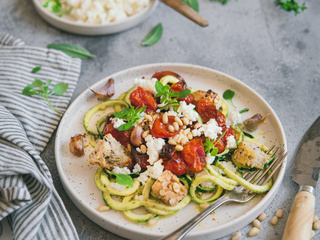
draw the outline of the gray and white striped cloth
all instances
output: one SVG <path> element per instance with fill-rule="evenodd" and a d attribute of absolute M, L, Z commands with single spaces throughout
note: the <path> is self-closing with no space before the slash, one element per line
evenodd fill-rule
<path fill-rule="evenodd" d="M 22 41 L 7 34 L 0 33 L 0 221 L 7 218 L 12 230 L 13 239 L 78 239 L 77 233 L 60 197 L 54 187 L 50 172 L 40 155 L 58 124 L 61 117 L 52 110 L 44 99 L 36 95 L 32 96 L 21 95 L 22 89 L 36 78 L 44 81 L 51 79 L 53 85 L 59 82 L 69 83 L 69 87 L 66 93 L 61 96 L 50 95 L 50 101 L 61 113 L 65 112 L 80 75 L 81 61 L 70 57 L 59 51 L 45 48 L 26 46 Z M 41 70 L 36 73 L 30 73 L 35 66 L 42 66 Z"/>

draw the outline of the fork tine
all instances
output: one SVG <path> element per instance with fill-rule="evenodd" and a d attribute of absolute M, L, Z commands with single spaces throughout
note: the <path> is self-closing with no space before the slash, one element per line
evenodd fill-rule
<path fill-rule="evenodd" d="M 282 165 L 283 161 L 286 157 L 288 153 L 286 152 L 281 158 L 276 166 L 268 176 L 263 182 L 261 185 L 263 185 L 270 180 L 270 179 L 278 168 Z"/>

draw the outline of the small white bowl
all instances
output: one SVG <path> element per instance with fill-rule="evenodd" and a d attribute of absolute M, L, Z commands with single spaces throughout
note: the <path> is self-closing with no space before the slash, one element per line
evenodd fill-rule
<path fill-rule="evenodd" d="M 158 4 L 158 0 L 150 0 L 149 6 L 140 12 L 129 17 L 125 19 L 113 22 L 102 24 L 94 24 L 80 23 L 65 19 L 57 16 L 52 13 L 42 6 L 39 0 L 33 0 L 33 3 L 36 9 L 40 16 L 50 24 L 62 30 L 72 33 L 83 35 L 92 35 L 90 36 L 99 35 L 103 35 L 115 33 L 123 31 L 133 27 L 140 23 L 144 20 L 151 14 Z"/>

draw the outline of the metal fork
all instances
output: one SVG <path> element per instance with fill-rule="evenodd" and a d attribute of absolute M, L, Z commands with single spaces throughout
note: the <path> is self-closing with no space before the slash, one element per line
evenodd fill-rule
<path fill-rule="evenodd" d="M 185 224 L 170 234 L 160 239 L 161 240 L 180 240 L 201 221 L 205 218 L 216 209 L 225 203 L 230 202 L 234 202 L 243 203 L 247 202 L 256 196 L 256 194 L 244 188 L 244 187 L 240 185 L 236 187 L 231 191 L 225 191 L 224 195 L 214 202 L 208 207 L 203 211 L 189 221 Z M 253 181 L 253 184 L 263 185 L 269 181 L 276 171 L 281 165 L 283 161 L 287 155 L 287 153 L 279 147 L 278 147 L 272 155 L 271 157 L 275 157 L 274 161 L 270 165 L 267 169 L 259 170 L 256 171 L 251 174 L 247 172 L 242 176 L 249 182 Z M 273 166 L 275 166 L 270 174 L 267 174 Z M 269 151 L 270 153 L 275 147 L 274 145 Z M 264 181 L 261 184 L 260 181 L 262 180 Z M 257 174 L 261 174 L 260 176 Z"/>

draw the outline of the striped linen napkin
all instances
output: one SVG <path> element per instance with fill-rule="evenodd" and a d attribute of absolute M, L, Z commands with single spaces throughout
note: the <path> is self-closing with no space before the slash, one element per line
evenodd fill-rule
<path fill-rule="evenodd" d="M 81 63 L 80 59 L 74 59 L 59 51 L 45 48 L 26 46 L 22 41 L 7 34 L 0 33 L 0 221 L 7 217 L 12 230 L 13 239 L 78 239 L 77 233 L 60 197 L 54 187 L 50 172 L 40 155 L 58 124 L 61 116 L 55 113 L 43 98 L 36 95 L 30 97 L 21 94 L 22 89 L 33 82 L 35 77 L 43 81 L 51 79 L 53 85 L 59 82 L 69 83 L 69 87 L 66 93 L 61 96 L 50 95 L 50 101 L 62 114 L 66 110 L 80 75 Z M 36 73 L 30 73 L 35 66 L 42 66 L 41 70 Z"/>

